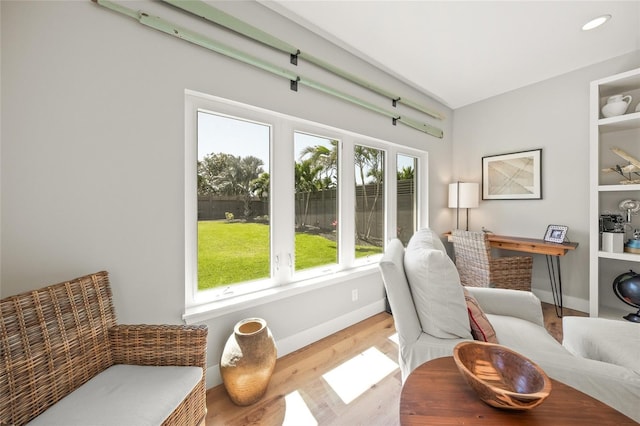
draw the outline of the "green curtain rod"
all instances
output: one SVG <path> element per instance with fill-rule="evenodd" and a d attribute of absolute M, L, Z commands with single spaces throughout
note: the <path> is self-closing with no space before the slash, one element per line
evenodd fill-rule
<path fill-rule="evenodd" d="M 400 97 L 353 74 L 347 72 L 322 59 L 301 51 L 292 45 L 232 16 L 201 1 L 167 0 L 161 0 L 164 2 L 200 17 L 210 22 L 217 24 L 276 49 L 290 54 L 293 59 L 300 57 L 315 65 L 376 93 L 392 100 L 393 104 L 400 103 L 440 120 L 445 119 L 444 115 L 420 105 L 415 102 Z"/>
<path fill-rule="evenodd" d="M 135 11 L 108 0 L 91 0 L 99 5 L 130 17 L 144 25 L 170 35 L 176 37 L 258 68 L 289 80 L 294 84 L 301 84 L 373 111 L 392 119 L 393 124 L 400 122 L 410 127 L 438 138 L 443 138 L 443 131 L 436 127 L 405 117 L 401 116 L 370 103 L 307 78 L 303 77 L 231 47 L 210 39 L 193 31 L 179 27 L 159 17 L 152 16 L 140 11 Z"/>

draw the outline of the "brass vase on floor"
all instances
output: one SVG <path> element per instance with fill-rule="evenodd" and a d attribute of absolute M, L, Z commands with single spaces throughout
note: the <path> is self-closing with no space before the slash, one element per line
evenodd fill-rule
<path fill-rule="evenodd" d="M 243 406 L 251 405 L 261 399 L 265 392 L 274 369 L 277 356 L 275 343 L 265 320 L 258 318 L 250 318 L 239 321 L 235 326 L 233 331 L 226 343 L 220 360 L 220 372 L 225 387 L 231 399 L 236 405 Z"/>

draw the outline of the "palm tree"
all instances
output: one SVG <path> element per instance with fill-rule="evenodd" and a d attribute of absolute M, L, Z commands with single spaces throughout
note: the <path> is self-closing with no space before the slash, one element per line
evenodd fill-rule
<path fill-rule="evenodd" d="M 397 172 L 397 180 L 410 180 L 414 179 L 414 168 L 411 166 L 404 166 L 401 170 Z"/>
<path fill-rule="evenodd" d="M 371 235 L 371 231 L 375 211 L 380 195 L 380 190 L 384 174 L 383 165 L 384 155 L 383 151 L 373 148 L 356 145 L 354 152 L 354 160 L 359 179 L 362 186 L 363 208 L 363 220 L 361 225 L 364 225 L 362 229 L 358 229 L 358 223 L 356 215 L 356 231 L 361 239 L 367 241 Z M 373 184 L 375 189 L 374 198 L 370 203 L 369 197 L 366 186 L 368 183 Z"/>
<path fill-rule="evenodd" d="M 322 180 L 317 178 L 323 169 L 321 166 L 315 164 L 310 158 L 301 162 L 295 162 L 295 183 L 296 195 L 299 195 L 300 208 L 296 208 L 296 214 L 299 215 L 302 209 L 303 213 L 299 218 L 300 228 L 303 229 L 306 227 L 306 222 L 311 194 L 317 192 L 321 189 Z"/>
<path fill-rule="evenodd" d="M 338 149 L 338 140 L 330 140 L 331 149 L 323 145 L 308 146 L 301 151 L 299 158 L 301 161 L 305 159 L 311 160 L 315 166 L 318 166 L 322 168 L 321 172 L 322 176 L 323 188 L 328 189 L 336 186 L 337 171 Z"/>
<path fill-rule="evenodd" d="M 251 182 L 251 190 L 253 194 L 260 198 L 268 198 L 269 194 L 270 186 L 270 173 L 262 173 L 259 177 Z"/>

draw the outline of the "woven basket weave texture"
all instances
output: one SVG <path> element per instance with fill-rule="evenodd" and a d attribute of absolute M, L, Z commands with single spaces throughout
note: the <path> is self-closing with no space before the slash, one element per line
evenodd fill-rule
<path fill-rule="evenodd" d="M 461 283 L 466 286 L 481 287 L 494 287 L 530 291 L 533 261 L 532 256 L 516 256 L 492 257 L 490 244 L 486 233 L 460 230 L 453 230 L 452 233 L 456 264 L 460 277 Z"/>
<path fill-rule="evenodd" d="M 28 422 L 99 373 L 114 364 L 200 366 L 203 370 L 203 377 L 197 386 L 163 424 L 194 425 L 203 420 L 206 412 L 205 387 L 207 326 L 157 325 L 117 325 L 108 273 L 103 271 L 0 300 L 0 424 L 19 425 Z"/>

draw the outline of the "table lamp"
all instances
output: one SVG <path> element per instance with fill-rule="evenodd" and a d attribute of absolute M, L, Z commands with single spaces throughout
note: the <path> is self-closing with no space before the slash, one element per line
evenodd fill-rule
<path fill-rule="evenodd" d="M 479 203 L 479 183 L 457 182 L 449 184 L 449 197 L 448 208 L 456 208 L 456 229 L 459 229 L 459 212 L 461 208 L 467 209 L 466 230 L 469 228 L 469 222 L 468 209 L 478 207 Z"/>

